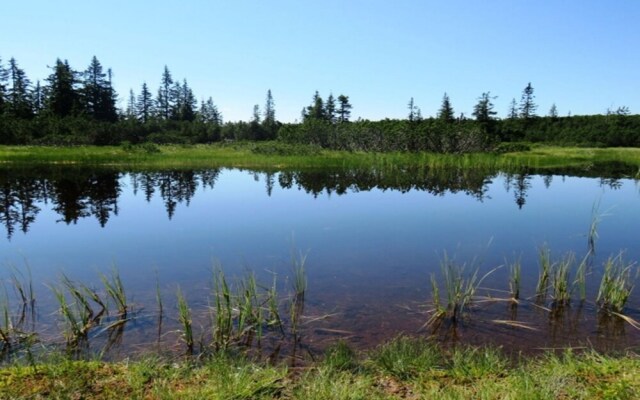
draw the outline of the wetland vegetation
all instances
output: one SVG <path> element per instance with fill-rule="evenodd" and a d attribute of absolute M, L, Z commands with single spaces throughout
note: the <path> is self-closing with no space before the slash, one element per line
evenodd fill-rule
<path fill-rule="evenodd" d="M 640 395 L 637 341 L 640 337 L 637 248 L 630 240 L 637 225 L 637 184 L 640 174 L 640 118 L 623 106 L 602 115 L 560 116 L 552 109 L 547 116 L 537 116 L 532 84 L 528 84 L 506 118 L 497 118 L 490 92 L 482 93 L 470 117 L 456 116 L 447 94 L 434 117 L 424 117 L 411 98 L 407 119 L 371 121 L 351 118 L 352 105 L 347 95 L 322 97 L 317 91 L 297 122 L 284 124 L 276 119 L 273 95 L 269 89 L 262 113 L 257 105 L 250 121 L 226 122 L 211 98 L 198 105 L 186 80 L 174 80 L 166 66 L 155 99 L 145 83 L 138 95 L 130 93 L 126 110 L 118 110 L 110 73 L 94 57 L 85 72 L 75 72 L 66 61 L 57 60 L 43 86 L 31 83 L 13 58 L 0 72 L 0 217 L 7 234 L 3 254 L 26 251 L 25 269 L 8 260 L 0 295 L 0 397 L 19 398 L 55 397 L 268 398 L 400 398 L 443 397 L 636 398 Z M 305 252 L 294 254 L 287 263 L 274 263 L 283 237 L 294 232 L 320 251 L 317 259 Z M 200 273 L 215 255 L 201 249 L 215 249 L 228 261 L 230 252 L 249 252 L 241 267 L 214 267 L 207 278 Z M 86 274 L 87 263 L 103 262 L 107 252 L 123 266 Z M 614 227 L 603 225 L 599 195 L 619 214 Z M 585 217 L 577 224 L 565 215 L 591 205 L 591 225 Z M 168 218 L 151 217 L 135 199 L 139 192 L 148 206 L 162 210 Z M 241 183 L 244 175 L 265 183 L 260 192 Z M 478 248 L 477 243 L 496 235 L 499 249 Z M 71 273 L 45 262 L 72 263 Z M 157 264 L 155 285 L 148 284 L 152 264 Z M 195 194 L 209 191 L 204 206 Z M 87 220 L 97 220 L 99 228 L 88 228 Z M 136 225 L 122 224 L 121 212 Z M 266 193 L 270 203 L 255 200 Z M 183 209 L 193 203 L 195 215 Z"/>

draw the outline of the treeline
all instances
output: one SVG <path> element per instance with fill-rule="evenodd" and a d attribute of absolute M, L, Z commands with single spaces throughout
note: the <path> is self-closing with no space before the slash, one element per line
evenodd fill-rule
<path fill-rule="evenodd" d="M 118 96 L 113 86 L 111 69 L 105 69 L 94 55 L 86 69 L 79 71 L 72 68 L 67 61 L 56 60 L 49 75 L 42 84 L 38 81 L 34 84 L 13 57 L 5 64 L 0 58 L 0 144 L 78 145 L 82 144 L 113 145 L 124 143 L 207 143 L 238 140 L 278 140 L 295 144 L 310 144 L 325 148 L 355 151 L 429 151 L 450 153 L 507 149 L 512 145 L 500 143 L 521 141 L 594 146 L 640 146 L 640 115 L 631 115 L 626 106 L 602 115 L 560 117 L 554 104 L 545 116 L 538 116 L 533 87 L 530 82 L 523 90 L 520 101 L 512 100 L 507 118 L 498 119 L 493 103 L 494 98 L 488 91 L 479 97 L 470 117 L 455 113 L 450 97 L 445 93 L 442 104 L 435 117 L 424 118 L 418 106 L 410 98 L 407 118 L 381 121 L 351 120 L 352 106 L 347 95 L 322 97 L 316 91 L 309 106 L 302 108 L 301 123 L 283 124 L 276 119 L 275 104 L 271 91 L 267 92 L 264 107 L 254 106 L 250 121 L 224 122 L 221 113 L 211 97 L 198 101 L 186 79 L 175 79 L 166 65 L 155 91 L 144 81 L 137 93 L 130 89 L 124 109 L 118 107 Z"/>

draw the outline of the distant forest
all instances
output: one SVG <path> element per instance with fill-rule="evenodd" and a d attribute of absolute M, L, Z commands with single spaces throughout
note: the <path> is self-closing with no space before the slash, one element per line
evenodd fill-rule
<path fill-rule="evenodd" d="M 317 91 L 312 97 L 310 104 L 302 108 L 300 123 L 280 123 L 276 117 L 275 103 L 271 90 L 267 92 L 264 106 L 255 105 L 250 121 L 225 122 L 212 97 L 198 102 L 186 79 L 175 79 L 167 66 L 160 76 L 157 90 L 143 83 L 136 94 L 132 89 L 128 94 L 125 110 L 118 108 L 118 95 L 112 86 L 112 73 L 94 56 L 85 70 L 79 71 L 72 68 L 67 61 L 56 60 L 44 82 L 32 82 L 13 57 L 6 64 L 0 58 L 0 144 L 51 145 L 107 145 L 152 143 L 161 144 L 189 144 L 225 141 L 251 141 L 278 140 L 286 143 L 312 145 L 330 149 L 356 151 L 429 151 L 449 153 L 516 149 L 521 141 L 584 146 L 619 146 L 640 147 L 640 115 L 634 115 L 624 106 L 601 115 L 576 115 L 559 116 L 555 105 L 543 116 L 538 113 L 533 86 L 530 82 L 523 88 L 519 102 L 513 98 L 507 118 L 498 118 L 493 103 L 494 98 L 489 91 L 480 95 L 470 116 L 456 113 L 448 94 L 444 94 L 441 106 L 435 117 L 424 118 L 412 97 L 408 102 L 406 119 L 351 120 L 352 105 L 345 94 L 323 98 Z"/>

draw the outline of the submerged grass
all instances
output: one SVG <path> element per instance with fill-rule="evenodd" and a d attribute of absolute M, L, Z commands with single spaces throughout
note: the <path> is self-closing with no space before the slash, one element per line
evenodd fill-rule
<path fill-rule="evenodd" d="M 400 337 L 368 353 L 356 353 L 340 343 L 329 349 L 323 360 L 310 364 L 304 370 L 291 370 L 284 364 L 276 365 L 223 353 L 197 360 L 177 361 L 154 357 L 116 363 L 77 361 L 52 357 L 37 361 L 37 368 L 17 362 L 0 370 L 0 398 L 83 398 L 88 399 L 143 398 L 179 399 L 192 398 L 231 399 L 366 399 L 435 398 L 452 399 L 471 398 L 494 399 L 634 399 L 640 397 L 640 357 L 634 353 L 605 355 L 589 350 L 580 353 L 568 350 L 560 353 L 546 353 L 536 356 L 508 356 L 498 348 L 465 346 L 447 349 L 423 340 Z"/>

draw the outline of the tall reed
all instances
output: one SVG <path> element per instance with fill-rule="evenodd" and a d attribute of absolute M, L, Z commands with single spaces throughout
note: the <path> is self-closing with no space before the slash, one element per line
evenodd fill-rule
<path fill-rule="evenodd" d="M 109 276 L 101 273 L 100 278 L 109 297 L 115 304 L 118 310 L 119 316 L 123 319 L 125 319 L 127 315 L 128 307 L 127 299 L 124 287 L 121 280 L 118 270 L 114 268 L 111 272 Z"/>
<path fill-rule="evenodd" d="M 511 299 L 517 302 L 520 297 L 521 275 L 521 263 L 519 259 L 513 262 L 508 264 L 509 266 L 509 284 Z"/>
<path fill-rule="evenodd" d="M 552 270 L 553 305 L 560 307 L 566 305 L 570 302 L 571 294 L 571 288 L 569 282 L 570 271 L 574 261 L 574 257 L 573 254 L 569 254 L 559 261 Z"/>
<path fill-rule="evenodd" d="M 223 271 L 219 266 L 214 269 L 214 301 L 215 305 L 213 329 L 213 343 L 216 350 L 226 349 L 231 341 L 233 330 L 233 318 L 232 297 L 231 292 Z"/>
<path fill-rule="evenodd" d="M 192 355 L 194 351 L 194 339 L 192 321 L 191 315 L 191 311 L 185 298 L 179 286 L 177 292 L 177 297 L 178 319 L 181 325 L 182 329 L 182 338 L 185 343 L 187 347 L 187 354 Z"/>
<path fill-rule="evenodd" d="M 447 303 L 446 310 L 440 306 L 439 293 L 439 287 L 432 275 L 432 289 L 435 299 L 437 295 L 438 301 L 435 300 L 436 308 L 435 312 L 424 326 L 434 325 L 444 319 L 448 319 L 455 326 L 461 319 L 463 314 L 472 302 L 478 287 L 486 277 L 495 271 L 496 269 L 491 270 L 479 279 L 478 276 L 478 267 L 470 274 L 466 274 L 466 264 L 461 265 L 450 259 L 446 253 L 440 264 Z"/>
<path fill-rule="evenodd" d="M 632 265 L 624 262 L 621 254 L 616 257 L 611 257 L 604 263 L 604 270 L 597 297 L 596 302 L 603 310 L 617 313 L 621 313 L 634 287 L 631 277 L 631 273 Z"/>
<path fill-rule="evenodd" d="M 536 297 L 537 301 L 542 302 L 546 300 L 547 291 L 548 291 L 552 267 L 550 256 L 550 250 L 546 245 L 539 249 L 538 253 L 539 265 L 539 273 L 538 280 L 536 288 Z"/>
<path fill-rule="evenodd" d="M 303 296 L 307 289 L 307 278 L 305 266 L 307 257 L 307 254 L 301 252 L 296 256 L 295 252 L 292 251 L 291 262 L 292 266 L 293 278 L 292 278 L 294 294 L 297 296 Z"/>

